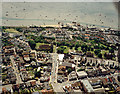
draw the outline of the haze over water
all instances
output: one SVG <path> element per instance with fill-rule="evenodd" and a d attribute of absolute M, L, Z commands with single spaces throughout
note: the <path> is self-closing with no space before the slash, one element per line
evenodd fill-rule
<path fill-rule="evenodd" d="M 104 2 L 102 3 L 98 2 L 91 3 L 87 2 L 83 3 L 80 2 L 76 3 L 67 2 L 61 3 L 40 2 L 35 2 L 27 3 L 21 2 L 23 3 L 17 2 L 5 3 L 5 1 L 2 5 L 2 25 L 16 26 L 20 26 L 22 25 L 26 26 L 31 25 L 49 25 L 58 24 L 58 22 L 62 22 L 66 23 L 74 21 L 78 22 L 81 24 L 93 24 L 103 26 L 110 26 L 114 28 L 117 28 L 118 22 L 118 13 L 114 6 L 112 2 Z"/>

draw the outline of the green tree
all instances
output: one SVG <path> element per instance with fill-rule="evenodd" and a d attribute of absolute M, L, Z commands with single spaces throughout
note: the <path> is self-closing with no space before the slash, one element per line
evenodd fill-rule
<path fill-rule="evenodd" d="M 117 78 L 120 83 L 120 76 L 117 77 Z"/>
<path fill-rule="evenodd" d="M 36 43 L 38 43 L 40 39 L 37 37 L 35 40 Z"/>
<path fill-rule="evenodd" d="M 94 48 L 91 48 L 91 51 L 94 51 Z"/>
<path fill-rule="evenodd" d="M 110 53 L 114 53 L 114 49 L 110 48 L 109 51 Z"/>
<path fill-rule="evenodd" d="M 71 73 L 72 72 L 72 68 L 68 68 L 68 73 Z"/>
<path fill-rule="evenodd" d="M 31 49 L 35 49 L 36 44 L 34 40 L 29 40 L 29 42 L 28 42 L 31 48 Z"/>
<path fill-rule="evenodd" d="M 99 58 L 102 58 L 102 54 L 100 52 L 98 55 Z"/>
<path fill-rule="evenodd" d="M 102 51 L 99 49 L 97 49 L 93 52 L 97 55 Z"/>
<path fill-rule="evenodd" d="M 67 47 L 61 46 L 57 49 L 57 53 L 63 53 L 66 48 Z"/>

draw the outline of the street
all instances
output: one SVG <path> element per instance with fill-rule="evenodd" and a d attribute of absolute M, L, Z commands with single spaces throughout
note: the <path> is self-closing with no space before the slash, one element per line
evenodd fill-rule
<path fill-rule="evenodd" d="M 22 83 L 22 81 L 19 73 L 18 70 L 17 65 L 15 68 L 15 62 L 13 56 L 10 56 L 11 62 L 13 66 L 14 72 L 16 76 L 17 79 L 16 84 Z"/>

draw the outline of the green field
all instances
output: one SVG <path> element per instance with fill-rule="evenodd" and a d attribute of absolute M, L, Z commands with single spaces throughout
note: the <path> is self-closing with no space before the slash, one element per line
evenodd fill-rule
<path fill-rule="evenodd" d="M 66 46 L 63 46 L 67 48 L 64 50 L 64 53 L 69 53 L 69 50 L 70 48 Z"/>
<path fill-rule="evenodd" d="M 78 51 L 82 51 L 80 46 L 79 48 L 78 46 Z"/>
<path fill-rule="evenodd" d="M 13 29 L 6 29 L 5 32 L 14 33 L 19 33 L 17 30 Z"/>
<path fill-rule="evenodd" d="M 48 45 L 49 45 L 51 44 L 40 43 L 36 43 L 36 47 L 34 48 L 38 49 L 40 45 L 45 45 L 43 44 Z"/>
<path fill-rule="evenodd" d="M 53 53 L 55 53 L 56 47 L 57 46 L 53 45 Z"/>

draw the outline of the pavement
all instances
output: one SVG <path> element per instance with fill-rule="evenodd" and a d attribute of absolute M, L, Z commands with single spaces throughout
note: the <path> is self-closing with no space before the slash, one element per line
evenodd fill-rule
<path fill-rule="evenodd" d="M 57 78 L 58 66 L 58 59 L 57 61 L 58 57 L 57 53 L 53 53 L 52 55 L 53 63 L 52 68 L 51 79 L 51 83 L 57 83 Z"/>
<path fill-rule="evenodd" d="M 22 81 L 19 73 L 18 70 L 17 66 L 15 66 L 15 62 L 13 56 L 10 56 L 11 62 L 13 66 L 12 67 L 14 70 L 14 72 L 16 76 L 17 80 L 16 79 L 16 84 L 22 83 Z"/>

